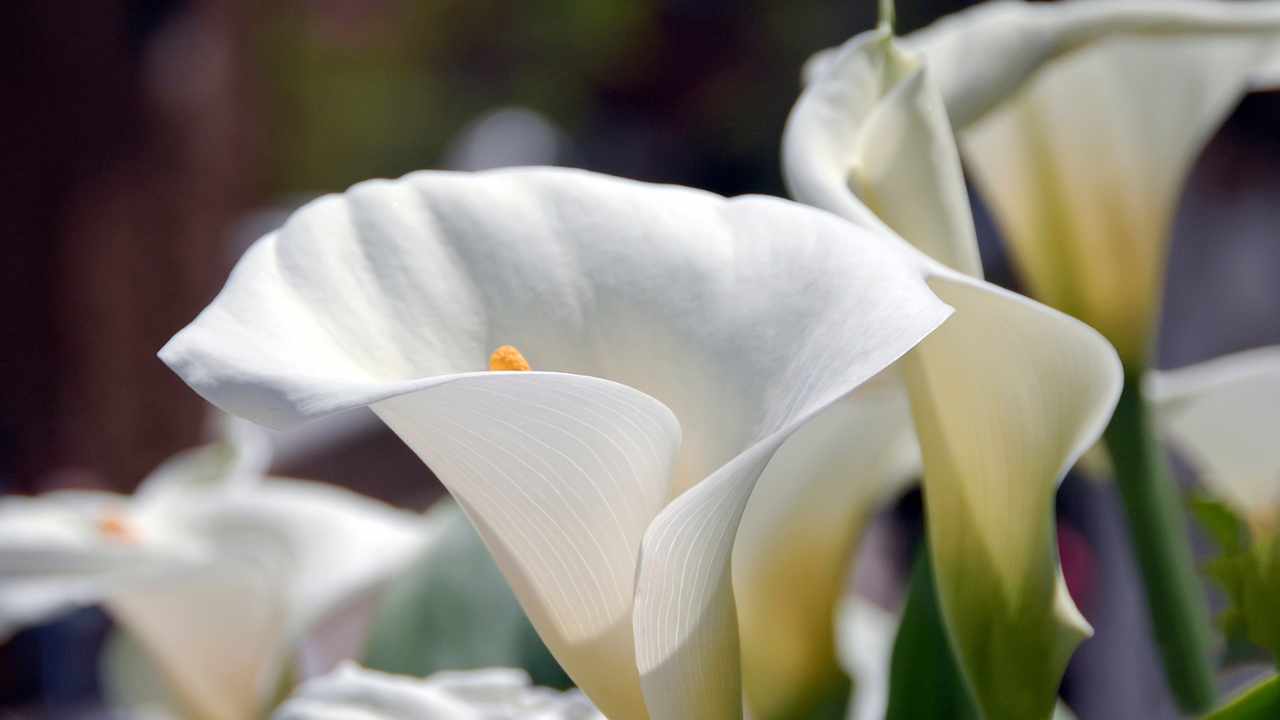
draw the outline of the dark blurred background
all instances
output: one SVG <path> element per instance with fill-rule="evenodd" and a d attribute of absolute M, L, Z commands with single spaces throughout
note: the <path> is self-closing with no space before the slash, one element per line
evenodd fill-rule
<path fill-rule="evenodd" d="M 0 5 L 0 76 L 8 98 L 0 129 L 4 248 L 0 303 L 7 317 L 0 369 L 10 380 L 0 399 L 0 491 L 29 493 L 70 486 L 129 490 L 162 458 L 203 438 L 208 408 L 155 359 L 155 351 L 210 300 L 243 246 L 305 198 L 371 177 L 393 177 L 415 169 L 554 162 L 636 178 L 697 186 L 724 194 L 783 193 L 778 157 L 782 126 L 799 89 L 799 67 L 810 54 L 872 26 L 876 3 L 841 0 L 742 1 L 716 0 L 526 0 L 283 0 L 101 0 L 74 4 L 18 0 Z M 1175 236 L 1159 363 L 1172 367 L 1280 339 L 1280 244 L 1274 234 L 1280 209 L 1280 99 L 1258 94 L 1247 99 L 1207 149 L 1187 188 Z M 1167 703 L 1150 651 L 1110 489 L 1072 477 L 1063 490 L 1064 562 L 1078 601 L 1100 632 L 1078 656 L 1065 689 L 1083 718 L 1160 717 Z M 20 635 L 0 650 L 0 707 L 25 708 L 14 717 L 65 717 L 94 700 L 97 689 L 92 649 L 107 627 L 101 615 L 88 611 Z M 405 505 L 422 506 L 434 492 L 412 481 L 426 472 L 407 450 L 378 427 L 357 422 L 322 437 L 286 442 L 282 471 L 347 485 Z M 969 3 L 958 0 L 899 1 L 899 29 L 906 32 Z M 978 207 L 983 250 L 992 280 L 1016 287 L 989 221 Z M 909 500 L 898 514 L 909 529 L 916 510 Z"/>

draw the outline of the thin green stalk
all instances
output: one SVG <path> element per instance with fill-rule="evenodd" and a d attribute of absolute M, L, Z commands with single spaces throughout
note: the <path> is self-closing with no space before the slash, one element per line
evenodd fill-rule
<path fill-rule="evenodd" d="M 878 22 L 880 26 L 893 33 L 896 21 L 894 0 L 879 0 L 878 8 L 879 12 Z"/>
<path fill-rule="evenodd" d="M 1274 675 L 1249 688 L 1234 698 L 1224 706 L 1206 716 L 1204 720 L 1273 720 L 1280 717 L 1280 676 Z"/>
<path fill-rule="evenodd" d="M 980 714 L 960 670 L 947 637 L 936 595 L 934 579 L 927 544 L 922 541 L 913 568 L 908 597 L 894 646 L 891 664 L 889 702 L 885 720 L 915 720 L 921 718 L 947 718 L 951 720 L 978 720 Z"/>
<path fill-rule="evenodd" d="M 1122 395 L 1104 437 L 1114 468 L 1128 523 L 1130 540 L 1144 581 L 1151 623 L 1169 684 L 1182 710 L 1200 713 L 1212 706 L 1215 694 L 1210 656 L 1210 631 L 1204 591 L 1194 569 L 1187 517 L 1179 491 L 1169 473 L 1168 464 L 1141 387 L 1141 373 L 1127 371 Z"/>

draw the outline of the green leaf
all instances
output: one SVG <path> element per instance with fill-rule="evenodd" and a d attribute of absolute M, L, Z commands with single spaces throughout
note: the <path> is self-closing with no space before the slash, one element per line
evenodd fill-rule
<path fill-rule="evenodd" d="M 1204 720 L 1272 720 L 1280 716 L 1280 676 L 1273 675 L 1235 697 L 1224 706 L 1206 716 Z"/>
<path fill-rule="evenodd" d="M 428 512 L 441 528 L 440 534 L 406 572 L 386 592 L 376 612 L 370 631 L 364 661 L 368 667 L 388 672 L 422 676 L 438 671 L 501 666 L 522 668 L 529 672 L 535 684 L 567 689 L 572 683 L 537 635 L 480 538 L 458 506 L 450 499 L 438 503 Z"/>
<path fill-rule="evenodd" d="M 1273 660 L 1280 661 L 1280 614 L 1274 610 L 1280 605 L 1280 535 L 1265 535 L 1255 530 L 1251 532 L 1249 525 L 1227 504 L 1210 498 L 1198 498 L 1192 502 L 1192 511 L 1219 547 L 1220 554 L 1205 565 L 1204 571 L 1223 589 L 1230 606 L 1219 616 L 1218 621 L 1227 637 L 1230 659 L 1251 659 L 1251 655 L 1241 646 L 1249 643 L 1271 654 Z"/>

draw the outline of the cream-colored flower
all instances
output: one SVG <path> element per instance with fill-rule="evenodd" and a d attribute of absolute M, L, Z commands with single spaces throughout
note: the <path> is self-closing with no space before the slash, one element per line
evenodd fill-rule
<path fill-rule="evenodd" d="M 1058 568 L 1052 500 L 1064 472 L 1100 434 L 1117 400 L 1123 375 L 1115 352 L 1094 330 L 1054 310 L 982 282 L 972 220 L 951 128 L 928 63 L 917 53 L 898 45 L 885 28 L 861 35 L 809 63 L 807 86 L 792 112 L 784 136 L 783 167 L 793 195 L 863 226 L 896 233 L 952 271 L 948 275 L 934 268 L 927 276 L 931 288 L 957 311 L 951 320 L 898 363 L 922 453 L 929 542 L 943 616 L 963 671 L 986 718 L 1049 717 L 1065 662 L 1089 629 L 1069 598 Z M 884 423 L 901 423 L 892 415 Z"/>

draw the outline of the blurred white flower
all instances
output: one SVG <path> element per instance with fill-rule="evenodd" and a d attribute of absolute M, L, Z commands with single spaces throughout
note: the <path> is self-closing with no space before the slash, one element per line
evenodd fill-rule
<path fill-rule="evenodd" d="M 430 528 L 417 516 L 337 488 L 298 481 L 261 477 L 268 461 L 262 438 L 242 433 L 232 442 L 188 450 L 165 463 L 145 479 L 133 496 L 84 491 L 60 491 L 36 497 L 6 497 L 0 501 L 0 635 L 51 618 L 73 607 L 101 603 L 163 674 L 186 714 L 214 720 L 242 720 L 259 716 L 277 687 L 293 646 L 317 619 L 370 588 L 409 560 L 429 536 Z"/>
<path fill-rule="evenodd" d="M 395 182 L 373 181 L 311 204 L 248 251 L 215 303 L 165 347 L 161 357 L 200 393 L 226 410 L 276 427 L 367 404 L 425 460 L 469 514 L 544 641 L 581 689 L 611 718 L 741 718 L 742 694 L 731 560 L 739 522 L 758 480 L 808 487 L 842 457 L 855 428 L 832 429 L 857 418 L 845 396 L 932 332 L 950 312 L 926 287 L 921 268 L 930 262 L 907 247 L 813 209 L 769 197 L 728 200 L 700 191 L 624 181 L 578 171 L 527 169 L 476 174 L 418 173 Z M 784 441 L 810 446 L 775 466 L 770 460 Z M 833 645 L 831 613 L 823 636 Z"/>
<path fill-rule="evenodd" d="M 273 720 L 606 720 L 579 691 L 561 691 L 531 686 L 529 676 L 524 671 L 503 668 L 442 672 L 422 678 L 393 675 L 366 669 L 353 663 L 345 663 L 331 673 L 305 682 L 273 715 Z"/>
<path fill-rule="evenodd" d="M 1119 396 L 1123 373 L 1114 349 L 1092 329 L 1057 311 L 983 282 L 972 218 L 955 143 L 944 105 L 923 57 L 897 43 L 885 27 L 858 36 L 809 63 L 807 85 L 792 112 L 782 142 L 787 185 L 796 198 L 838 214 L 859 225 L 898 235 L 942 264 L 928 272 L 929 287 L 957 311 L 948 323 L 909 353 L 895 369 L 909 399 L 913 423 L 893 408 L 869 424 L 880 434 L 894 430 L 906 437 L 895 444 L 908 446 L 914 426 L 923 460 L 927 529 L 942 614 L 965 675 L 986 717 L 1048 717 L 1068 658 L 1091 629 L 1073 605 L 1058 567 L 1052 499 L 1066 470 L 1101 433 Z M 873 473 L 867 482 L 885 483 Z"/>
<path fill-rule="evenodd" d="M 1280 531 L 1280 347 L 1272 346 L 1232 354 L 1176 370 L 1149 372 L 1146 383 L 1162 428 L 1173 446 L 1195 466 L 1202 484 L 1248 522 L 1256 533 L 1269 536 Z"/>

